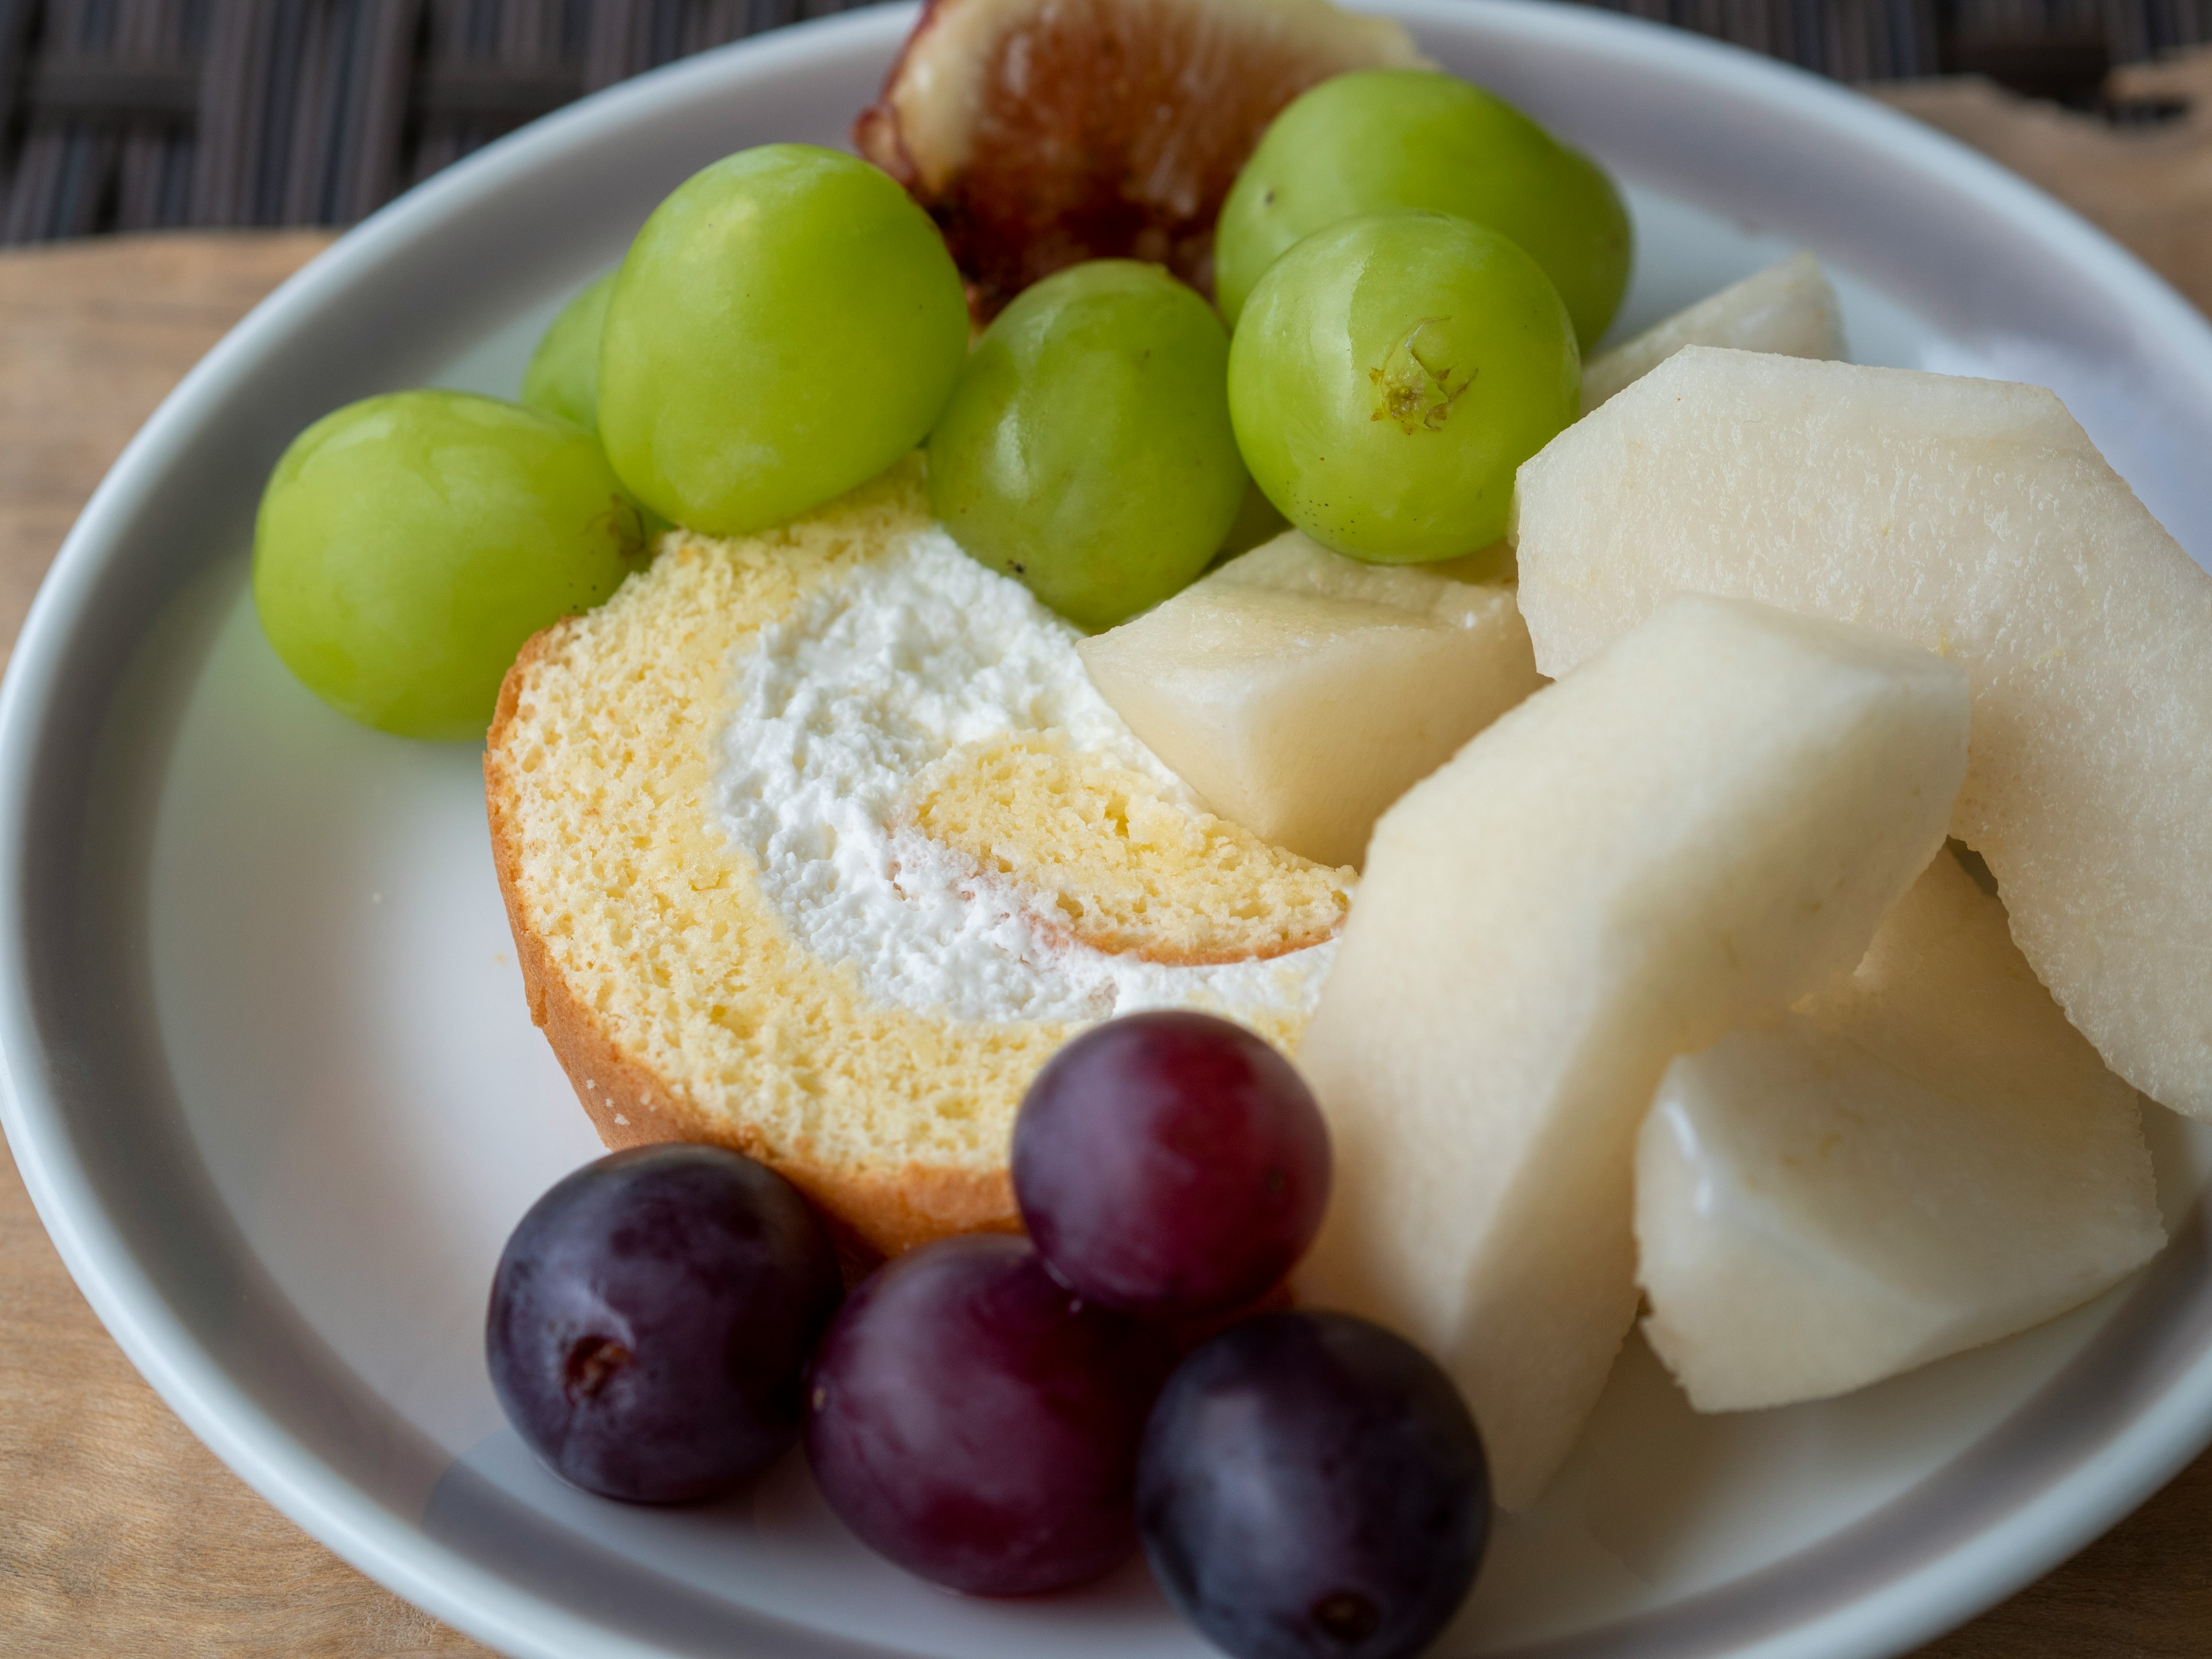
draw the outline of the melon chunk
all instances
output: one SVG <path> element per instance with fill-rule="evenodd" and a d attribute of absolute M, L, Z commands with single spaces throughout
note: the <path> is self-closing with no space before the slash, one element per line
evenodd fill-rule
<path fill-rule="evenodd" d="M 2212 579 L 2159 526 L 2050 392 L 2031 386 L 1691 347 L 1568 430 L 1520 469 L 1516 497 L 1521 604 L 1545 672 L 1562 674 L 1682 591 L 1729 594 L 1860 624 L 1943 653 L 1968 670 L 1974 689 L 1974 754 L 1951 832 L 1984 855 L 2002 886 L 2013 934 L 2035 972 L 2115 1072 L 2168 1107 L 2212 1120 Z"/>
<path fill-rule="evenodd" d="M 1373 566 L 1339 556 L 1293 530 L 1231 562 L 1140 617 L 1083 642 L 1079 649 L 1091 678 L 1139 738 L 1200 796 L 1214 814 L 1325 866 L 1358 864 L 1376 815 L 1492 720 L 1541 684 L 1510 587 L 1462 583 L 1423 568 Z"/>
<path fill-rule="evenodd" d="M 1967 695 L 1964 674 L 1934 654 L 1858 629 L 1722 599 L 1681 598 L 1584 667 L 1507 714 L 1387 811 L 1376 826 L 1364 878 L 1299 1056 L 1332 1126 L 1336 1166 L 1331 1209 L 1298 1279 L 1303 1297 L 1376 1317 L 1428 1348 L 1461 1385 L 1482 1428 L 1498 1502 L 1526 1508 L 1570 1448 L 1636 1312 L 1632 1176 L 1636 1131 L 1670 1060 L 1823 986 L 1860 958 L 1881 918 L 1936 853 L 1966 755 Z"/>
<path fill-rule="evenodd" d="M 1815 359 L 1842 360 L 1848 356 L 1836 295 L 1820 265 L 1809 253 L 1800 253 L 1700 301 L 1626 343 L 1593 358 L 1584 368 L 1582 398 L 1583 411 L 1592 410 L 1686 346 L 1703 345 Z"/>
<path fill-rule="evenodd" d="M 2010 940 L 2003 908 L 1948 856 L 1937 859 L 1886 921 L 1859 968 L 1772 1025 L 1741 1030 L 1670 1066 L 1638 1139 L 1635 1224 L 1650 1342 L 1699 1410 L 1722 1412 L 1833 1395 L 2029 1327 L 2088 1299 L 2148 1259 L 2166 1242 L 2135 1093 L 2071 1027 Z"/>

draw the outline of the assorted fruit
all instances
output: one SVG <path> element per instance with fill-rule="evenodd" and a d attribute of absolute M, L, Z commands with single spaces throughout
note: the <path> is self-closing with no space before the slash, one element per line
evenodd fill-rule
<path fill-rule="evenodd" d="M 808 144 L 771 143 L 726 157 L 686 180 L 653 211 L 617 269 L 582 290 L 553 322 L 528 368 L 493 447 L 536 499 L 499 515 L 549 554 L 619 530 L 631 555 L 650 529 L 735 536 L 775 526 L 834 499 L 926 444 L 931 507 L 966 550 L 1085 629 L 1104 629 L 1146 612 L 1288 522 L 1332 550 L 1367 562 L 1419 563 L 1480 554 L 1504 532 L 1515 470 L 1577 416 L 1583 393 L 1580 350 L 1618 307 L 1631 256 L 1626 209 L 1601 169 L 1495 97 L 1425 65 L 1399 25 L 1311 0 L 1154 0 L 1148 5 L 934 0 L 857 137 L 870 161 Z M 502 672 L 529 635 L 607 596 L 623 570 L 592 585 L 498 538 L 499 501 L 428 483 L 417 507 L 380 524 L 378 477 L 441 472 L 451 447 L 419 410 L 372 429 L 369 399 L 304 434 L 272 478 L 256 539 L 256 586 L 271 640 L 304 682 L 349 714 L 403 735 L 467 739 L 489 723 Z M 291 485 L 333 422 L 355 433 L 345 477 L 304 492 Z M 547 449 L 556 429 L 590 459 L 568 467 Z M 495 574 L 498 626 L 475 618 Z M 970 307 L 990 324 L 970 346 Z"/>
<path fill-rule="evenodd" d="M 1399 25 L 1309 0 L 932 0 L 848 155 L 783 143 L 731 155 L 684 183 L 545 334 L 514 403 L 434 391 L 368 398 L 302 433 L 270 479 L 255 533 L 254 596 L 270 641 L 302 681 L 347 714 L 404 736 L 477 737 L 519 647 L 636 569 L 653 523 L 724 535 L 782 523 L 925 448 L 930 507 L 963 548 L 1085 629 L 1084 666 L 1129 728 L 1216 813 L 1305 857 L 1364 872 L 1297 1061 L 1208 1014 L 1144 1012 L 1085 1030 L 1037 1074 L 1013 1129 L 1011 1177 L 1027 1236 L 952 1238 L 883 1264 L 846 1294 L 829 1231 L 787 1183 L 732 1152 L 676 1146 L 615 1154 L 556 1186 L 516 1228 L 494 1282 L 486 1352 L 501 1407 L 549 1468 L 606 1497 L 668 1504 L 731 1490 L 799 1440 L 829 1505 L 870 1547 L 929 1581 L 977 1595 L 1031 1595 L 1098 1577 L 1141 1547 L 1170 1602 L 1239 1659 L 1418 1653 L 1466 1599 L 1497 1504 L 1526 1509 L 1570 1451 L 1635 1317 L 1699 1410 L 1735 1410 L 1830 1395 L 2025 1328 L 2112 1285 L 2165 1242 L 2134 1091 L 2212 1116 L 2212 586 L 2045 391 L 1845 363 L 1834 292 L 1808 257 L 1762 272 L 1603 354 L 1632 252 L 1621 196 L 1597 165 L 1493 95 L 1425 65 Z"/>

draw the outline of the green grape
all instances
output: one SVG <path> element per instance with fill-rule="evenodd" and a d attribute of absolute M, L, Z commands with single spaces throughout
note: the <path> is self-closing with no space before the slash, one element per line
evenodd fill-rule
<path fill-rule="evenodd" d="M 1217 298 L 1233 327 L 1261 273 L 1298 240 L 1347 216 L 1417 208 L 1455 215 L 1494 229 L 1520 244 L 1544 270 L 1565 302 L 1583 349 L 1595 344 L 1618 309 L 1632 268 L 1632 232 L 1624 204 L 1607 174 L 1584 154 L 1559 143 L 1529 118 L 1486 91 L 1440 72 L 1376 69 L 1335 76 L 1302 94 L 1275 118 L 1232 186 L 1218 221 L 1215 246 Z"/>
<path fill-rule="evenodd" d="M 974 558 L 1020 579 L 1047 605 L 1085 629 L 1106 629 L 1169 597 L 1199 576 L 1237 518 L 1247 491 L 1224 394 L 1228 337 L 1211 307 L 1159 267 L 1129 260 L 1098 260 L 1070 267 L 1024 290 L 985 331 L 928 443 L 931 509 Z"/>
<path fill-rule="evenodd" d="M 1402 211 L 1346 219 L 1304 240 L 1266 271 L 1243 312 L 1229 354 L 1229 402 L 1241 451 L 1255 482 L 1291 522 L 1328 547 L 1375 563 L 1428 562 L 1474 552 L 1503 535 L 1516 467 L 1577 416 L 1581 364 L 1568 314 L 1544 271 L 1510 240 L 1460 218 L 1429 212 Z"/>
<path fill-rule="evenodd" d="M 599 431 L 613 468 L 638 498 L 676 522 L 710 533 L 735 534 L 777 524 L 866 481 L 923 439 L 945 403 L 968 354 L 969 321 L 963 283 L 934 223 L 897 184 L 864 161 L 814 146 L 781 143 L 739 152 L 693 175 L 655 210 L 628 252 L 606 307 L 598 383 Z"/>
<path fill-rule="evenodd" d="M 525 406 L 568 420 L 596 435 L 599 350 L 603 321 L 617 273 L 610 270 L 574 296 L 553 321 L 536 347 L 522 380 L 520 400 Z"/>
<path fill-rule="evenodd" d="M 618 271 L 609 270 L 574 296 L 556 318 L 534 350 L 522 382 L 519 401 L 524 405 L 565 419 L 598 436 L 598 386 L 600 344 L 607 302 Z M 640 503 L 647 536 L 650 541 L 673 526 L 671 520 Z"/>
<path fill-rule="evenodd" d="M 525 641 L 552 622 L 602 602 L 636 565 L 644 545 L 638 509 L 626 496 L 593 439 L 568 422 L 494 399 L 456 392 L 411 391 L 371 398 L 329 414 L 298 436 L 278 462 L 263 494 L 255 531 L 252 585 L 262 626 L 279 657 L 311 689 L 348 715 L 397 735 L 437 739 L 480 739 L 492 718 L 501 678 Z"/>

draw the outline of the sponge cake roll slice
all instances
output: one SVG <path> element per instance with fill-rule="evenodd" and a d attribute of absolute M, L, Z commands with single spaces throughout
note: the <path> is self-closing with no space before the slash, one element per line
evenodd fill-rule
<path fill-rule="evenodd" d="M 1105 1015 L 1158 1005 L 1213 1008 L 1287 1048 L 1301 1031 L 1351 897 L 1351 872 L 1309 864 L 1202 811 L 1096 696 L 1073 654 L 1077 635 L 1012 582 L 968 560 L 927 520 L 912 461 L 833 506 L 765 535 L 726 542 L 672 534 L 654 563 L 604 605 L 535 637 L 506 678 L 484 763 L 492 844 L 532 1012 L 608 1146 L 690 1139 L 725 1144 L 780 1170 L 860 1241 L 889 1253 L 958 1231 L 1018 1228 L 1006 1159 L 1013 1114 L 1030 1077 L 1072 1032 Z"/>

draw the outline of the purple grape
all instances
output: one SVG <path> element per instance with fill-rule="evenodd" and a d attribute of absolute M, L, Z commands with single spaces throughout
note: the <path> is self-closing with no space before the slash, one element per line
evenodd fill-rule
<path fill-rule="evenodd" d="M 972 1595 L 1014 1595 L 1056 1589 L 1100 1576 L 1133 1553 L 1133 1465 L 1147 1411 L 1174 1358 L 1158 1331 L 1083 1301 L 1053 1279 L 1024 1241 L 990 1235 L 945 1240 L 890 1262 L 856 1289 L 823 1339 L 810 1371 L 805 1449 L 819 1486 L 833 1510 L 870 1547 L 919 1577 Z"/>
<path fill-rule="evenodd" d="M 1018 1113 L 1012 1139 L 1012 1178 L 1018 1205 L 1035 1246 L 1057 1276 L 1087 1297 L 1126 1312 L 1166 1319 L 1203 1316 L 1244 1305 L 1281 1280 L 1312 1240 L 1328 1200 L 1331 1161 L 1327 1128 L 1310 1091 L 1291 1064 L 1261 1038 L 1232 1023 L 1202 1013 L 1158 1011 L 1104 1023 L 1067 1043 L 1035 1079 Z"/>
<path fill-rule="evenodd" d="M 840 1300 L 842 1283 L 829 1234 L 799 1193 L 776 1174 L 733 1152 L 705 1145 L 660 1145 L 615 1153 L 568 1176 L 536 1202 L 509 1237 L 495 1276 L 485 1339 L 494 1392 L 515 1430 L 555 1474 L 592 1492 L 633 1501 L 675 1504 L 721 1493 L 758 1470 L 791 1444 L 801 1425 L 803 1364 Z"/>
<path fill-rule="evenodd" d="M 1453 1616 L 1474 1581 L 1487 1538 L 1489 1507 L 1486 1462 L 1474 1425 L 1451 1381 L 1422 1352 L 1382 1328 L 1344 1314 L 1301 1311 L 1270 1314 L 1237 1325 L 1188 1356 L 1162 1392 L 1147 1427 L 1139 1467 L 1139 1520 L 1146 1553 L 1169 1600 L 1209 1640 L 1238 1659 L 1398 1659 L 1420 1652 Z"/>

